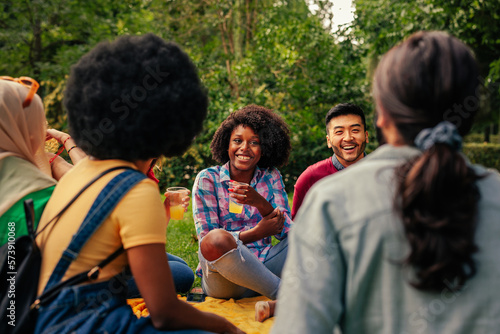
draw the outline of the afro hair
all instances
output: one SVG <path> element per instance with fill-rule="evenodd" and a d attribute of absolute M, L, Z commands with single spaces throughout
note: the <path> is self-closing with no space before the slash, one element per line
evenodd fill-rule
<path fill-rule="evenodd" d="M 87 154 L 100 159 L 122 159 L 127 161 L 144 160 L 164 155 L 168 157 L 182 154 L 189 146 L 200 131 L 207 112 L 208 101 L 206 92 L 199 79 L 196 68 L 188 56 L 174 43 L 168 42 L 153 34 L 146 34 L 141 36 L 122 36 L 112 42 L 101 42 L 72 67 L 65 92 L 64 103 L 68 113 L 69 132 L 76 142 Z"/>
<path fill-rule="evenodd" d="M 291 148 L 290 139 L 289 135 L 290 131 L 287 125 L 282 118 L 271 110 L 255 105 L 249 105 L 230 114 L 222 123 L 215 133 L 210 147 L 213 159 L 222 164 L 226 163 L 229 159 L 228 150 L 230 137 L 234 129 L 240 125 L 251 128 L 260 137 L 262 155 L 257 165 L 262 168 L 279 167 L 287 164 Z"/>

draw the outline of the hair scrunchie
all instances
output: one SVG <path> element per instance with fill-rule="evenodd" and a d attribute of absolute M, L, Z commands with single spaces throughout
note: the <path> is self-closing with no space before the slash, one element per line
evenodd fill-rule
<path fill-rule="evenodd" d="M 461 150 L 462 146 L 462 138 L 458 132 L 456 126 L 451 123 L 447 121 L 442 121 L 432 128 L 427 128 L 422 130 L 415 138 L 414 143 L 416 147 L 422 150 L 426 150 L 428 149 L 437 143 L 447 144 L 455 150 Z"/>

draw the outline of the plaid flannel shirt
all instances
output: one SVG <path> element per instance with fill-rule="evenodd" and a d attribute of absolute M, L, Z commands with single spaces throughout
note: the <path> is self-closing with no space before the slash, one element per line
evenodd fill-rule
<path fill-rule="evenodd" d="M 199 241 L 212 229 L 223 229 L 230 232 L 237 240 L 240 232 L 253 228 L 261 221 L 262 217 L 257 208 L 246 204 L 241 214 L 229 213 L 229 185 L 230 179 L 229 162 L 221 166 L 211 167 L 200 172 L 197 176 L 193 186 L 193 216 Z M 284 214 L 285 218 L 284 228 L 280 234 L 274 235 L 279 241 L 287 236 L 292 223 L 290 209 L 287 196 L 281 174 L 276 168 L 262 169 L 257 166 L 250 185 L 275 208 L 279 208 Z M 267 237 L 263 239 L 244 245 L 258 257 L 260 261 L 264 261 L 272 246 L 272 237 Z M 200 264 L 196 272 L 197 276 L 202 276 Z"/>

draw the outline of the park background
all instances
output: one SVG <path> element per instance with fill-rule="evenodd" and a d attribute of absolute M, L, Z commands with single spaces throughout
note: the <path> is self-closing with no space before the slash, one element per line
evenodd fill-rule
<path fill-rule="evenodd" d="M 336 103 L 350 102 L 360 105 L 366 113 L 370 138 L 366 151 L 371 152 L 378 145 L 373 124 L 374 107 L 370 93 L 373 72 L 380 57 L 394 45 L 414 32 L 421 30 L 444 30 L 459 38 L 472 48 L 480 65 L 481 92 L 469 99 L 467 108 L 480 108 L 472 134 L 465 138 L 464 152 L 472 162 L 500 169 L 500 27 L 500 1 L 474 0 L 352 0 L 352 7 L 341 9 L 353 18 L 339 27 L 339 1 L 317 0 L 71 0 L 0 0 L 0 75 L 29 76 L 40 82 L 39 94 L 43 99 L 49 125 L 67 132 L 67 121 L 62 103 L 64 89 L 71 65 L 100 41 L 113 39 L 120 35 L 153 33 L 179 44 L 190 56 L 198 68 L 201 79 L 208 91 L 210 104 L 203 131 L 183 156 L 164 159 L 156 172 L 162 193 L 167 186 L 180 185 L 191 188 L 196 174 L 201 170 L 215 164 L 211 157 L 209 146 L 214 132 L 229 113 L 251 103 L 265 106 L 278 112 L 290 126 L 292 147 L 289 163 L 280 169 L 290 198 L 296 178 L 309 165 L 332 155 L 325 143 L 324 115 Z M 185 258 L 194 270 L 197 262 L 197 241 L 191 215 L 189 211 L 184 220 L 171 222 L 168 229 L 168 251 Z"/>

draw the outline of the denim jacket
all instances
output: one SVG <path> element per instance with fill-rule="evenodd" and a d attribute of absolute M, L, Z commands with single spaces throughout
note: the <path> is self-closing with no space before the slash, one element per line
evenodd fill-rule
<path fill-rule="evenodd" d="M 477 272 L 458 293 L 446 289 L 435 293 L 418 291 L 408 283 L 413 276 L 412 270 L 401 265 L 409 250 L 400 218 L 393 210 L 395 187 L 394 168 L 403 162 L 419 154 L 419 150 L 413 147 L 384 145 L 353 166 L 321 180 L 311 188 L 290 232 L 289 252 L 278 297 L 277 316 L 271 333 L 332 333 L 335 327 L 339 326 L 344 334 L 380 333 L 387 334 L 426 333 L 498 333 L 500 326 L 500 291 L 499 287 L 500 263 L 500 174 L 474 165 L 475 172 L 486 176 L 477 182 L 481 195 L 475 240 L 480 250 L 474 255 L 477 265 Z"/>

